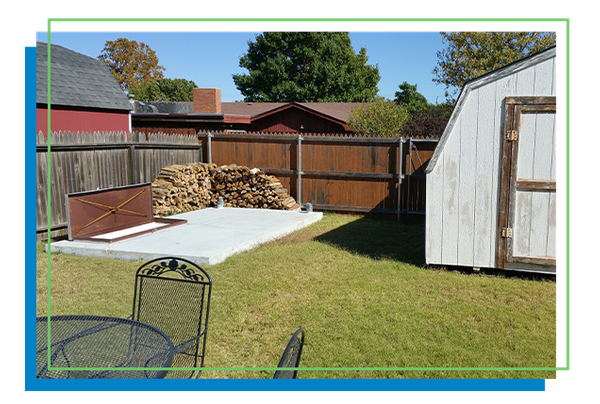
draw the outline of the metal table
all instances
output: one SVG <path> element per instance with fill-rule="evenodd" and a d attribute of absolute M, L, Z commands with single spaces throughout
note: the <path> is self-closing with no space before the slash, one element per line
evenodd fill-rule
<path fill-rule="evenodd" d="M 95 316 L 78 316 L 51 316 L 50 321 L 50 371 L 48 367 L 48 317 L 37 317 L 37 378 L 62 379 L 93 379 L 97 378 L 126 379 L 161 378 L 165 376 L 166 371 L 139 368 L 160 368 L 169 367 L 173 358 L 174 350 L 173 344 L 164 332 L 147 324 L 129 319 Z M 97 369 L 83 370 L 80 368 L 138 368 L 134 370 L 116 369 L 107 370 Z M 63 370 L 54 370 L 54 368 L 67 368 Z"/>

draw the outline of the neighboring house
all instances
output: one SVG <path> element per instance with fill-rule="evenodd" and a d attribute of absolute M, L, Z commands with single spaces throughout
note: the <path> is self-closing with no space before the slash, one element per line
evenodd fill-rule
<path fill-rule="evenodd" d="M 197 130 L 264 132 L 310 133 L 352 133 L 346 123 L 352 109 L 361 103 L 311 103 L 289 102 L 280 103 L 238 102 L 221 102 L 221 93 L 219 89 L 197 88 L 194 91 L 194 101 L 189 103 L 183 102 L 154 102 L 148 103 L 134 102 L 134 112 L 132 116 L 132 128 L 193 128 Z"/>
<path fill-rule="evenodd" d="M 50 103 L 51 115 L 51 132 L 65 131 L 80 132 L 111 131 L 131 131 L 130 113 L 133 109 L 126 94 L 122 90 L 103 61 L 78 53 L 57 45 L 52 44 L 51 49 L 50 83 L 51 95 Z M 47 43 L 37 42 L 36 47 L 36 76 L 37 132 L 43 132 L 47 137 L 48 101 L 48 63 Z"/>
<path fill-rule="evenodd" d="M 259 132 L 297 132 L 320 133 L 348 133 L 352 131 L 346 123 L 352 109 L 361 103 L 316 102 L 310 103 L 291 102 L 287 103 L 250 103 L 241 102 L 237 103 L 223 103 L 222 108 L 224 113 L 231 116 L 238 115 L 245 115 L 250 116 L 249 125 L 249 130 Z"/>

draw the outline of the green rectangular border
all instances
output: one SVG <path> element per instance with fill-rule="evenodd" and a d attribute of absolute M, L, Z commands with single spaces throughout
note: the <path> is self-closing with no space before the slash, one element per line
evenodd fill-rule
<path fill-rule="evenodd" d="M 513 368 L 475 367 L 391 367 L 353 368 L 313 368 L 299 367 L 294 369 L 303 370 L 361 370 L 384 371 L 494 370 L 571 372 L 571 53 L 572 17 L 531 17 L 527 16 L 495 17 L 484 16 L 454 17 L 357 17 L 301 16 L 293 17 L 285 16 L 263 17 L 259 16 L 247 17 L 189 17 L 185 16 L 157 17 L 132 17 L 128 16 L 96 17 L 74 17 L 47 16 L 46 21 L 46 29 L 48 33 L 48 133 L 50 133 L 50 47 L 51 31 L 60 29 L 61 25 L 69 24 L 86 25 L 140 25 L 154 24 L 159 30 L 161 25 L 177 25 L 192 24 L 223 25 L 224 29 L 229 25 L 257 24 L 261 25 L 276 24 L 341 24 L 364 25 L 377 24 L 386 25 L 390 24 L 432 26 L 460 24 L 465 25 L 519 24 L 530 25 L 559 24 L 563 26 L 563 37 L 561 37 L 563 86 L 564 96 L 561 102 L 563 106 L 562 114 L 564 118 L 563 137 L 564 190 L 563 199 L 564 224 L 563 241 L 564 252 L 562 281 L 563 303 L 563 336 L 562 347 L 565 361 L 554 368 L 524 367 Z M 50 215 L 48 215 L 48 316 L 50 316 Z M 273 371 L 278 369 L 270 367 L 258 368 L 236 367 L 218 368 L 195 368 L 199 370 L 258 370 Z M 78 368 L 75 370 L 142 370 L 145 368 Z M 48 187 L 50 187 L 50 135 L 48 137 Z M 151 370 L 190 370 L 190 368 L 154 368 Z M 48 213 L 51 206 L 50 192 L 48 189 Z M 48 344 L 50 344 L 50 321 L 48 321 Z M 65 368 L 52 368 L 52 370 L 65 370 Z M 47 359 L 50 363 L 50 352 Z"/>

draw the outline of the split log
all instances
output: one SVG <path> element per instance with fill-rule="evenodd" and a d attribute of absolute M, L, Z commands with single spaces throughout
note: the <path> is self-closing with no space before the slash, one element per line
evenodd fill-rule
<path fill-rule="evenodd" d="M 152 184 L 153 196 L 153 211 L 155 215 L 168 215 L 184 211 L 199 209 L 206 206 L 210 203 L 210 171 L 217 166 L 213 164 L 194 163 L 186 165 L 173 165 L 162 168 L 160 173 Z"/>
<path fill-rule="evenodd" d="M 180 212 L 199 209 L 210 206 L 216 206 L 218 199 L 222 198 L 226 207 L 238 207 L 287 210 L 301 210 L 299 206 L 289 192 L 276 177 L 269 175 L 257 168 L 252 169 L 234 164 L 217 167 L 215 164 L 193 163 L 186 165 L 173 165 L 163 168 L 152 184 L 153 192 L 153 209 L 155 215 L 168 215 Z"/>

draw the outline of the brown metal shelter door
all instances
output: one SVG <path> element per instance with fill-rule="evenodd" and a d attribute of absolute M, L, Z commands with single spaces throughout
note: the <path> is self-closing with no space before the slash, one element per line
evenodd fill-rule
<path fill-rule="evenodd" d="M 498 224 L 498 240 L 496 262 L 498 268 L 509 268 L 515 264 L 524 264 L 551 268 L 556 266 L 556 170 L 555 133 L 556 97 L 507 97 L 505 101 L 505 115 L 503 131 L 502 154 Z"/>

